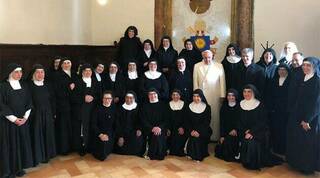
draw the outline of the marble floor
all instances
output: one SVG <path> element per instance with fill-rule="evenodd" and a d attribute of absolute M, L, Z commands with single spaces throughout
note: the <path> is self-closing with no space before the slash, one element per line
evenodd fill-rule
<path fill-rule="evenodd" d="M 230 163 L 217 159 L 212 155 L 204 160 L 203 162 L 198 163 L 183 157 L 167 156 L 165 160 L 161 161 L 152 161 L 133 156 L 126 156 L 111 154 L 106 160 L 102 162 L 95 159 L 89 154 L 83 157 L 81 157 L 76 154 L 72 154 L 67 156 L 60 156 L 53 159 L 47 164 L 42 164 L 35 168 L 29 169 L 27 171 L 26 178 L 70 178 L 68 177 L 77 178 L 154 178 L 301 178 L 305 177 L 312 178 L 320 177 L 320 175 L 314 175 L 306 176 L 290 169 L 286 164 L 269 168 L 265 168 L 260 171 L 252 171 L 244 169 L 240 164 L 234 163 Z M 213 150 L 213 145 L 210 145 L 210 150 Z"/>

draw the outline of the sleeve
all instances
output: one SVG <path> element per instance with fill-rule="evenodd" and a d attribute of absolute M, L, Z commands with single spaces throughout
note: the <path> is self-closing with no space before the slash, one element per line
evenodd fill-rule
<path fill-rule="evenodd" d="M 84 94 L 82 90 L 83 90 L 80 82 L 78 81 L 75 82 L 75 87 L 71 92 L 71 99 L 72 103 L 76 104 L 80 104 L 84 103 Z"/>
<path fill-rule="evenodd" d="M 320 80 L 317 80 L 317 82 L 314 88 L 312 88 L 312 96 L 308 101 L 310 102 L 305 104 L 309 107 L 304 107 L 307 109 L 304 112 L 306 117 L 302 118 L 305 122 L 310 123 L 311 123 L 316 116 L 320 114 L 320 84 Z"/>
<path fill-rule="evenodd" d="M 10 122 L 14 122 L 18 119 L 17 118 L 13 113 L 10 108 L 11 107 L 9 107 L 5 104 L 6 98 L 5 88 L 1 85 L 0 86 L 0 109 L 1 115 L 5 116 L 5 118 L 7 118 Z"/>
<path fill-rule="evenodd" d="M 211 133 L 209 132 L 213 132 L 212 131 L 210 127 L 211 117 L 211 108 L 208 104 L 205 112 L 205 115 L 201 123 L 199 123 L 198 127 L 197 125 L 195 130 L 197 130 L 200 134 L 201 137 L 210 137 Z"/>
<path fill-rule="evenodd" d="M 14 123 L 18 118 L 17 117 L 13 115 L 8 115 L 10 116 L 5 116 L 10 122 Z"/>
<path fill-rule="evenodd" d="M 263 135 L 266 130 L 267 126 L 267 113 L 264 107 L 264 106 L 261 105 L 259 109 L 260 111 L 259 110 L 259 115 L 257 115 L 257 118 L 254 118 L 257 120 L 252 127 L 251 129 L 250 127 L 250 133 L 254 136 L 256 137 L 262 133 Z"/>
<path fill-rule="evenodd" d="M 198 80 L 199 82 L 198 76 L 199 78 L 198 73 L 199 68 L 197 63 L 194 67 L 193 76 L 193 90 L 200 88 L 199 87 Z"/>
<path fill-rule="evenodd" d="M 146 107 L 144 106 L 143 106 L 140 111 L 140 116 L 141 120 L 145 133 L 149 134 L 149 132 L 150 134 L 153 127 L 150 123 L 147 117 L 147 112 L 148 112 Z"/>
<path fill-rule="evenodd" d="M 28 109 L 25 113 L 23 117 L 23 118 L 28 119 L 30 115 L 31 111 L 31 109 Z"/>

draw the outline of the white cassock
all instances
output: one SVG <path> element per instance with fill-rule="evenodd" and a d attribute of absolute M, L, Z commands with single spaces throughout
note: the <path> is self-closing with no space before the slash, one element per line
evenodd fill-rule
<path fill-rule="evenodd" d="M 223 68 L 222 64 L 218 63 L 214 61 L 209 65 L 206 65 L 203 61 L 198 63 L 194 65 L 193 81 L 194 89 L 202 89 L 205 96 L 209 105 L 211 106 L 211 121 L 210 125 L 213 130 L 213 135 L 211 136 L 211 140 L 217 141 L 220 137 L 220 115 L 219 117 L 220 109 L 220 98 L 224 98 L 226 94 L 225 77 L 224 69 Z"/>

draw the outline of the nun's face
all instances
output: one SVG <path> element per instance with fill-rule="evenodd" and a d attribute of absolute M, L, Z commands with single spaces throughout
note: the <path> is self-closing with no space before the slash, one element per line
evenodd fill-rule
<path fill-rule="evenodd" d="M 234 47 L 230 47 L 229 46 L 228 51 L 229 56 L 235 56 L 236 55 L 236 51 L 235 51 Z"/>
<path fill-rule="evenodd" d="M 22 70 L 15 70 L 17 71 L 13 71 L 11 74 L 11 77 L 15 80 L 20 80 L 22 77 Z"/>
<path fill-rule="evenodd" d="M 128 32 L 128 36 L 129 38 L 133 38 L 135 35 L 134 30 L 130 29 Z"/>
<path fill-rule="evenodd" d="M 302 65 L 302 68 L 305 75 L 314 73 L 313 65 L 308 61 L 304 61 Z"/>
<path fill-rule="evenodd" d="M 162 44 L 164 48 L 169 48 L 170 46 L 170 40 L 168 39 L 163 39 Z"/>
<path fill-rule="evenodd" d="M 149 43 L 144 43 L 144 50 L 151 50 L 151 44 Z"/>
<path fill-rule="evenodd" d="M 243 63 L 247 66 L 251 64 L 253 59 L 253 54 L 251 53 L 246 53 L 242 52 L 241 58 L 242 58 Z"/>
<path fill-rule="evenodd" d="M 288 72 L 286 68 L 285 67 L 281 67 L 278 69 L 278 73 L 280 77 L 286 77 L 288 74 Z"/>
<path fill-rule="evenodd" d="M 104 65 L 102 64 L 98 64 L 96 68 L 96 72 L 100 74 L 103 73 L 104 69 Z"/>
<path fill-rule="evenodd" d="M 253 91 L 250 89 L 244 89 L 243 92 L 243 96 L 245 100 L 251 100 L 253 96 Z"/>
<path fill-rule="evenodd" d="M 137 69 L 136 64 L 137 63 L 130 63 L 132 62 L 128 63 L 128 71 L 132 72 L 136 71 L 136 67 Z"/>
<path fill-rule="evenodd" d="M 36 81 L 40 81 L 44 80 L 45 76 L 45 72 L 44 69 L 36 69 L 34 73 L 34 78 Z"/>
<path fill-rule="evenodd" d="M 156 71 L 157 69 L 157 63 L 155 62 L 150 62 L 148 66 L 150 71 Z"/>
<path fill-rule="evenodd" d="M 71 70 L 71 68 L 72 64 L 70 60 L 67 60 L 63 61 L 63 62 L 61 66 L 63 70 Z"/>
<path fill-rule="evenodd" d="M 188 50 L 192 50 L 193 49 L 193 45 L 192 42 L 188 41 L 189 42 L 186 42 L 185 48 Z"/>
<path fill-rule="evenodd" d="M 148 93 L 148 97 L 150 102 L 154 102 L 157 101 L 158 97 L 158 94 L 155 92 L 153 91 Z"/>
<path fill-rule="evenodd" d="M 112 63 L 109 67 L 109 73 L 112 74 L 116 74 L 118 70 L 118 69 L 117 65 L 113 64 Z"/>
<path fill-rule="evenodd" d="M 296 68 L 302 65 L 303 61 L 303 57 L 299 54 L 294 54 L 292 60 L 292 65 L 295 69 Z"/>
<path fill-rule="evenodd" d="M 177 60 L 177 66 L 179 70 L 185 70 L 186 64 L 186 63 L 184 59 L 181 59 Z"/>
<path fill-rule="evenodd" d="M 271 52 L 266 52 L 264 55 L 264 60 L 266 64 L 270 64 L 268 63 L 272 62 L 274 56 L 273 55 Z"/>
<path fill-rule="evenodd" d="M 103 99 L 103 105 L 111 105 L 113 98 L 111 94 L 104 94 L 102 101 Z"/>
<path fill-rule="evenodd" d="M 173 92 L 171 96 L 172 100 L 176 102 L 180 100 L 181 97 L 179 93 L 177 92 Z"/>
<path fill-rule="evenodd" d="M 88 78 L 92 76 L 92 70 L 89 68 L 87 68 L 83 70 L 82 75 L 84 77 Z"/>
<path fill-rule="evenodd" d="M 198 103 L 202 102 L 201 101 L 201 98 L 199 94 L 193 94 L 193 102 Z"/>
<path fill-rule="evenodd" d="M 210 65 L 213 60 L 213 54 L 209 52 L 205 52 L 204 51 L 203 56 L 204 63 L 208 65 L 209 63 Z"/>
<path fill-rule="evenodd" d="M 54 62 L 53 66 L 54 64 L 54 69 L 57 70 L 58 70 L 61 59 L 55 59 Z"/>
<path fill-rule="evenodd" d="M 236 100 L 236 98 L 234 94 L 233 93 L 229 93 L 228 92 L 227 97 L 228 102 L 235 102 Z"/>
<path fill-rule="evenodd" d="M 125 98 L 125 102 L 127 105 L 131 105 L 134 101 L 134 96 L 130 95 L 126 95 Z"/>

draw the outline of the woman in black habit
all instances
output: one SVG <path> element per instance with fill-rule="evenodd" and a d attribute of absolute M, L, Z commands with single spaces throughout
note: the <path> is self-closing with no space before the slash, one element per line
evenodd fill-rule
<path fill-rule="evenodd" d="M 120 104 L 122 101 L 124 97 L 126 89 L 125 86 L 125 82 L 124 78 L 120 72 L 119 71 L 119 67 L 118 63 L 114 62 L 111 62 L 109 66 L 109 69 L 107 74 L 105 75 L 104 79 L 104 84 L 103 91 L 108 90 L 112 91 L 113 95 L 113 102 L 116 104 Z"/>
<path fill-rule="evenodd" d="M 143 156 L 145 149 L 144 138 L 142 134 L 142 127 L 141 120 L 139 116 L 139 110 L 138 105 L 136 102 L 136 94 L 132 91 L 128 91 L 125 97 L 125 101 L 119 108 L 117 112 L 116 125 L 115 142 L 116 140 L 114 151 L 119 154 L 130 155 Z"/>
<path fill-rule="evenodd" d="M 272 154 L 270 150 L 268 140 L 269 140 L 268 136 L 267 113 L 263 104 L 257 98 L 259 97 L 257 89 L 254 85 L 249 84 L 244 86 L 243 93 L 243 99 L 240 103 L 240 112 L 239 117 L 240 121 L 238 134 L 240 139 L 241 144 L 240 151 L 240 160 L 243 166 L 248 169 L 258 170 L 266 166 L 273 166 L 281 163 L 281 160 Z"/>
<path fill-rule="evenodd" d="M 138 54 L 142 49 L 142 45 L 139 37 L 137 37 L 138 35 L 138 31 L 136 27 L 134 26 L 129 26 L 126 30 L 124 34 L 124 37 L 121 38 L 118 45 L 118 49 L 117 62 L 120 64 L 121 70 L 126 70 L 127 64 L 128 64 L 128 60 L 137 59 L 138 55 Z"/>
<path fill-rule="evenodd" d="M 167 108 L 165 104 L 159 100 L 159 94 L 157 90 L 153 88 L 149 89 L 147 94 L 148 96 L 148 102 L 143 105 L 140 111 L 140 116 L 144 130 L 144 133 L 147 138 L 147 152 L 145 156 L 146 159 L 157 160 L 163 160 L 167 153 L 166 139 L 167 133 Z"/>
<path fill-rule="evenodd" d="M 73 142 L 73 147 L 82 157 L 88 150 L 89 144 L 89 132 L 92 112 L 96 106 L 96 102 L 100 100 L 98 99 L 99 93 L 98 84 L 92 78 L 92 69 L 90 64 L 85 63 L 81 67 L 80 72 L 82 77 L 76 80 L 74 89 L 72 92 L 72 120 Z"/>
<path fill-rule="evenodd" d="M 179 54 L 179 58 L 184 58 L 186 62 L 186 68 L 193 74 L 194 65 L 197 63 L 202 61 L 202 57 L 201 52 L 191 40 L 192 39 L 188 39 L 184 41 L 184 47 Z"/>
<path fill-rule="evenodd" d="M 144 102 L 148 101 L 148 97 L 147 99 L 146 97 L 150 88 L 155 88 L 159 93 L 159 94 L 158 98 L 163 101 L 164 101 L 168 100 L 169 90 L 169 88 L 168 83 L 166 78 L 162 73 L 157 71 L 158 65 L 156 60 L 155 59 L 151 59 L 148 64 L 149 70 L 145 72 L 141 78 L 140 85 L 140 91 L 139 93 L 141 97 L 142 97 Z"/>
<path fill-rule="evenodd" d="M 156 58 L 156 54 L 157 55 L 152 42 L 150 39 L 148 39 L 144 41 L 142 45 L 143 45 L 143 49 L 138 53 L 138 56 L 136 60 L 138 61 L 137 68 L 138 66 L 138 71 L 142 74 L 146 71 L 148 70 L 148 63 L 150 59 L 152 59 Z"/>
<path fill-rule="evenodd" d="M 185 156 L 185 150 L 184 152 L 185 144 L 187 139 L 187 135 L 185 127 L 185 115 L 187 104 L 183 101 L 181 99 L 181 94 L 180 90 L 176 89 L 174 89 L 171 94 L 171 97 L 173 99 L 169 102 L 168 107 L 168 128 L 170 132 L 170 135 L 168 139 L 168 147 L 170 151 L 170 155 L 183 156 Z"/>
<path fill-rule="evenodd" d="M 238 134 L 239 130 L 238 131 L 239 126 L 240 118 L 239 119 L 240 109 L 238 99 L 238 92 L 234 89 L 230 88 L 227 92 L 227 96 L 220 110 L 220 134 L 221 136 L 219 144 L 216 146 L 215 151 L 215 156 L 226 161 L 235 161 L 239 160 L 237 159 L 239 154 L 239 138 Z"/>
<path fill-rule="evenodd" d="M 282 63 L 277 67 L 275 76 L 273 80 L 271 81 L 269 90 L 268 91 L 268 98 L 266 98 L 266 103 L 269 114 L 270 133 L 271 139 L 271 145 L 273 152 L 281 155 L 285 155 L 286 145 L 286 130 L 289 113 L 287 112 L 288 102 L 288 92 L 290 81 L 291 81 L 289 72 L 290 72 L 289 65 Z"/>
<path fill-rule="evenodd" d="M 28 120 L 31 110 L 32 101 L 30 93 L 28 89 L 27 85 L 20 81 L 22 74 L 22 69 L 20 65 L 12 63 L 8 65 L 6 75 L 7 76 L 5 80 L 1 85 L 0 90 L 0 108 L 1 112 L 0 127 L 0 177 L 14 177 L 16 176 L 21 177 L 26 173 L 23 169 L 28 168 L 33 166 L 33 158 L 30 135 L 29 131 L 29 120 Z"/>
<path fill-rule="evenodd" d="M 208 146 L 212 132 L 212 129 L 210 128 L 211 114 L 211 107 L 207 103 L 206 99 L 201 89 L 196 89 L 193 93 L 193 100 L 188 106 L 186 112 L 186 133 L 188 137 L 187 146 L 187 156 L 196 161 L 202 161 L 205 157 L 209 156 L 208 150 Z"/>
<path fill-rule="evenodd" d="M 40 163 L 46 163 L 52 158 L 56 156 L 55 132 L 54 127 L 55 105 L 55 98 L 54 89 L 50 82 L 45 79 L 45 68 L 39 64 L 35 64 L 30 74 L 29 88 L 32 98 L 33 105 L 33 109 L 30 115 L 30 133 L 31 137 L 33 154 L 34 162 L 34 166 Z"/>
<path fill-rule="evenodd" d="M 171 71 L 174 68 L 178 55 L 177 51 L 173 48 L 171 39 L 169 36 L 166 36 L 162 37 L 160 45 L 157 51 L 157 59 L 159 67 L 159 71 L 161 72 L 168 78 Z"/>
<path fill-rule="evenodd" d="M 75 73 L 71 71 L 72 64 L 70 60 L 66 58 L 61 60 L 59 67 L 59 71 L 57 73 L 54 83 L 55 87 L 56 103 L 56 110 L 55 127 L 56 139 L 57 153 L 65 155 L 72 151 L 72 137 L 71 114 L 71 93 L 74 89 L 75 85 L 74 82 L 77 77 Z"/>
<path fill-rule="evenodd" d="M 46 80 L 52 82 L 54 81 L 55 76 L 59 69 L 59 65 L 62 57 L 58 56 L 56 56 L 52 61 L 52 63 L 50 65 L 49 70 L 46 71 Z"/>
<path fill-rule="evenodd" d="M 137 70 L 137 62 L 134 60 L 130 60 L 128 64 L 128 70 L 124 73 L 124 77 L 125 83 L 124 81 L 126 88 L 126 92 L 131 91 L 135 91 L 133 92 L 137 93 L 139 92 L 140 80 L 139 72 Z"/>
<path fill-rule="evenodd" d="M 170 76 L 169 81 L 170 92 L 171 92 L 175 89 L 177 89 L 181 91 L 181 96 L 183 100 L 187 102 L 191 102 L 193 87 L 193 80 L 191 72 L 186 67 L 186 62 L 184 58 L 178 58 L 176 64 L 177 65 L 176 69 L 174 69 Z"/>
<path fill-rule="evenodd" d="M 101 98 L 102 97 L 103 89 L 103 83 L 105 75 L 104 71 L 105 67 L 105 65 L 103 63 L 99 62 L 97 63 L 96 63 L 94 67 L 95 67 L 94 71 L 92 75 L 93 81 L 94 79 L 97 84 L 97 87 L 99 91 L 99 95 L 98 98 Z"/>
<path fill-rule="evenodd" d="M 102 103 L 98 105 L 93 113 L 92 121 L 93 139 L 93 144 L 92 153 L 95 158 L 103 162 L 112 151 L 113 150 L 114 138 L 114 134 L 116 115 L 116 107 L 113 103 L 113 99 L 112 92 L 110 91 L 105 91 L 103 94 Z"/>
<path fill-rule="evenodd" d="M 234 88 L 235 88 L 237 83 L 236 84 L 237 70 L 238 66 L 241 64 L 241 54 L 240 49 L 237 44 L 232 43 L 228 45 L 226 50 L 226 54 L 224 58 L 221 63 L 222 63 L 225 73 L 226 87 L 227 89 Z"/>
<path fill-rule="evenodd" d="M 320 102 L 320 90 L 319 63 L 319 59 L 315 57 L 306 57 L 303 62 L 302 68 L 305 75 L 301 81 L 299 81 L 297 93 L 296 92 L 297 98 L 295 103 L 289 103 L 293 106 L 292 109 L 292 114 L 291 114 L 288 122 L 287 139 L 287 143 L 286 158 L 289 165 L 295 169 L 307 174 L 311 174 L 315 171 L 320 171 Z"/>

